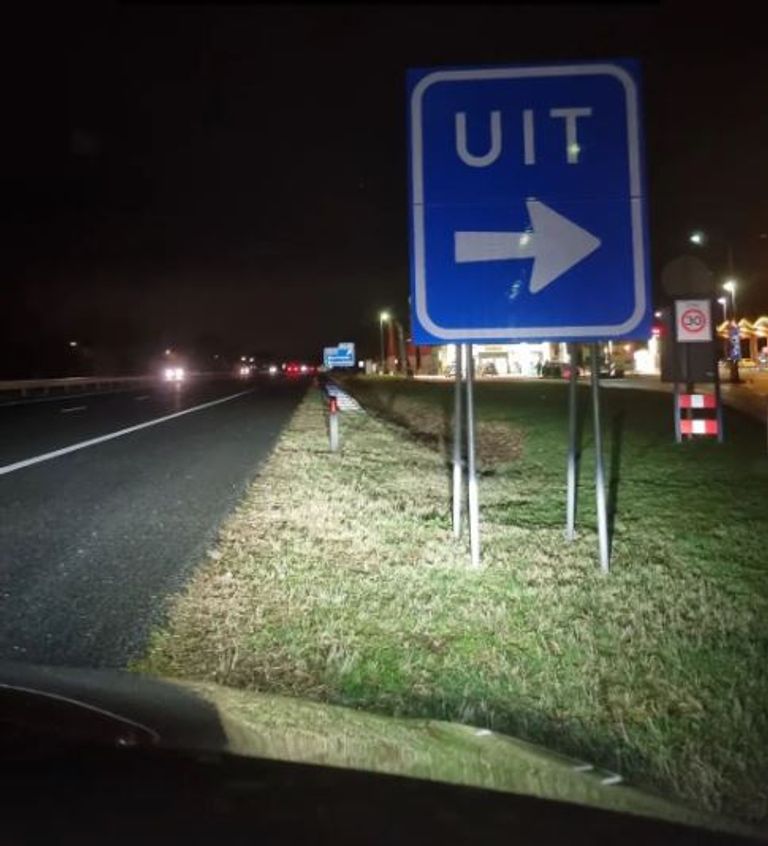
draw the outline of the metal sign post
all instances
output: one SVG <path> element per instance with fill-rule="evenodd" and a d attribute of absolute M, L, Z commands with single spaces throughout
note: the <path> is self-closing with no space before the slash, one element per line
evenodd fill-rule
<path fill-rule="evenodd" d="M 568 456 L 567 461 L 567 506 L 566 539 L 572 541 L 575 536 L 576 496 L 577 461 L 577 374 L 576 351 L 578 347 L 574 344 L 570 344 L 571 366 L 568 397 L 569 410 Z"/>
<path fill-rule="evenodd" d="M 472 344 L 550 341 L 588 344 L 596 341 L 646 338 L 652 333 L 638 64 L 630 60 L 558 63 L 550 65 L 410 70 L 408 74 L 408 122 L 410 187 L 411 307 L 412 341 L 420 345 L 465 344 L 466 353 L 469 528 L 473 567 L 480 565 L 480 550 L 475 445 Z M 607 570 L 607 525 L 601 454 L 600 487 L 601 560 Z M 570 534 L 575 520 L 575 462 L 569 471 Z M 599 404 L 595 385 L 595 415 Z"/>
<path fill-rule="evenodd" d="M 691 352 L 690 345 L 686 344 L 684 348 L 685 389 L 685 393 L 689 395 L 694 393 L 695 389 L 695 386 L 691 378 L 692 367 L 691 366 Z M 692 410 L 689 408 L 685 408 L 685 416 L 687 421 L 693 420 Z M 689 441 L 693 436 L 689 434 L 685 436 Z"/>
<path fill-rule="evenodd" d="M 679 380 L 674 382 L 673 394 L 674 398 L 673 404 L 675 435 L 675 439 L 676 443 L 682 443 L 682 437 L 679 408 L 680 408 L 680 395 Z M 675 359 L 677 359 L 677 354 L 675 354 Z"/>
<path fill-rule="evenodd" d="M 717 438 L 719 443 L 723 443 L 724 436 L 723 427 L 723 413 L 721 391 L 721 383 L 719 369 L 719 363 L 716 357 L 714 364 L 714 382 L 716 409 L 716 415 L 718 431 Z"/>
<path fill-rule="evenodd" d="M 599 346 L 596 342 L 591 347 L 591 384 L 594 432 L 596 500 L 600 561 L 601 571 L 605 574 L 609 573 L 610 561 L 610 552 L 606 493 L 603 457 L 602 434 L 600 412 L 599 383 Z"/>
<path fill-rule="evenodd" d="M 329 430 L 330 450 L 334 452 L 338 451 L 339 445 L 339 439 L 338 402 L 335 396 L 329 397 Z"/>
<path fill-rule="evenodd" d="M 473 347 L 471 343 L 464 346 L 466 359 L 467 452 L 468 484 L 468 509 L 471 562 L 472 568 L 480 568 L 479 507 L 476 469 L 475 434 L 475 416 L 473 390 L 474 376 Z"/>
<path fill-rule="evenodd" d="M 462 401 L 461 397 L 464 353 L 462 344 L 455 344 L 455 361 L 456 365 L 454 397 L 453 432 L 453 534 L 456 539 L 461 538 L 462 489 L 463 472 L 462 467 Z"/>
<path fill-rule="evenodd" d="M 667 363 L 662 362 L 662 380 L 674 382 L 675 439 L 677 443 L 691 440 L 700 435 L 716 436 L 719 442 L 723 442 L 723 418 L 719 369 L 712 314 L 714 304 L 712 298 L 700 297 L 696 299 L 675 299 L 672 312 L 674 320 L 670 334 L 671 348 L 667 356 Z M 714 383 L 714 393 L 696 393 L 696 383 Z M 715 410 L 715 419 L 697 417 L 693 412 L 697 409 Z"/>

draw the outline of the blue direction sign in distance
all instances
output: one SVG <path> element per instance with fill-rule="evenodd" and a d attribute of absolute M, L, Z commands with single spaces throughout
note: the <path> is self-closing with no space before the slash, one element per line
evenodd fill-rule
<path fill-rule="evenodd" d="M 341 342 L 335 347 L 328 347 L 324 348 L 324 366 L 329 368 L 338 367 L 355 367 L 356 362 L 355 357 L 355 346 L 353 342 Z"/>
<path fill-rule="evenodd" d="M 449 70 L 413 70 L 408 74 L 411 219 L 411 295 L 414 341 L 421 343 L 545 340 L 582 341 L 650 336 L 651 324 L 637 64 L 630 60 L 567 65 Z"/>
<path fill-rule="evenodd" d="M 741 349 L 740 330 L 738 325 L 731 325 L 728 330 L 729 340 L 728 351 L 729 349 L 729 359 L 732 361 L 737 361 L 741 360 Z"/>

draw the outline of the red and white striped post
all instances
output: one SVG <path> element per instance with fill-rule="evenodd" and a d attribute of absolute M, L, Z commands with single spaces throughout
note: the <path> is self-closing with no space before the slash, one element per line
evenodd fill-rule
<path fill-rule="evenodd" d="M 717 396 L 713 394 L 680 393 L 676 397 L 676 412 L 680 434 L 689 438 L 699 435 L 716 437 L 720 438 L 721 428 L 719 414 L 713 418 L 698 418 L 692 417 L 680 418 L 681 412 L 684 410 L 690 413 L 690 410 L 698 409 L 718 411 Z"/>
<path fill-rule="evenodd" d="M 329 430 L 330 450 L 334 452 L 338 451 L 339 445 L 339 428 L 338 415 L 339 417 L 338 401 L 336 396 L 329 396 Z"/>

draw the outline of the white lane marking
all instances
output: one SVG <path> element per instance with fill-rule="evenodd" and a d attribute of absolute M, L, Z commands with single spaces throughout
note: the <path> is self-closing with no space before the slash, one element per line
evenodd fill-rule
<path fill-rule="evenodd" d="M 87 409 L 87 405 L 80 405 L 82 406 L 69 407 L 60 409 L 60 413 L 66 413 L 79 411 Z"/>
<path fill-rule="evenodd" d="M 0 475 L 6 474 L 95 445 L 162 423 L 175 418 L 223 403 L 253 392 L 254 388 L 250 390 L 239 392 L 235 394 L 154 419 L 104 435 L 84 441 L 50 452 L 0 467 Z"/>
<path fill-rule="evenodd" d="M 150 398 L 150 395 L 144 395 L 136 397 L 135 398 L 136 401 L 141 401 L 146 400 Z"/>

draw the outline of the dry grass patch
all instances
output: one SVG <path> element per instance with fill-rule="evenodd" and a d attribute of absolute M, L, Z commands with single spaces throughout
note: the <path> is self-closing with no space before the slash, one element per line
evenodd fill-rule
<path fill-rule="evenodd" d="M 704 484 L 720 454 L 707 448 L 686 452 L 647 448 L 653 430 L 640 418 L 638 432 L 628 431 L 611 578 L 598 576 L 590 514 L 580 515 L 581 536 L 571 545 L 562 540 L 563 499 L 559 407 L 540 392 L 517 398 L 518 418 L 507 425 L 508 460 L 481 484 L 484 569 L 468 571 L 466 544 L 452 541 L 449 517 L 449 478 L 443 453 L 413 439 L 404 429 L 370 415 L 343 414 L 341 454 L 328 453 L 323 405 L 316 391 L 306 397 L 239 509 L 222 530 L 220 543 L 170 610 L 168 626 L 157 634 L 140 670 L 355 706 L 390 714 L 433 717 L 488 726 L 594 762 L 693 805 L 754 820 L 766 817 L 768 726 L 768 609 L 765 564 L 766 514 L 759 500 L 763 468 L 758 459 L 738 471 L 716 464 L 720 484 L 739 486 L 740 511 L 729 525 L 716 510 L 724 497 Z M 395 413 L 418 417 L 417 430 L 433 432 L 445 396 L 412 384 L 410 396 L 391 403 Z M 481 393 L 478 406 L 483 420 L 501 428 L 510 405 L 507 398 L 496 407 Z M 670 524 L 670 507 L 680 518 Z M 582 475 L 588 490 L 589 466 Z"/>

